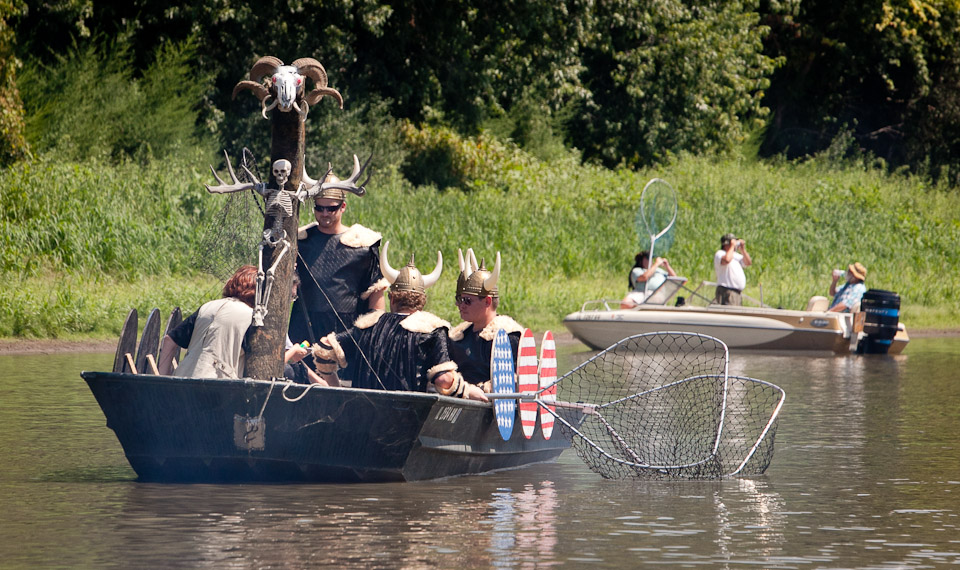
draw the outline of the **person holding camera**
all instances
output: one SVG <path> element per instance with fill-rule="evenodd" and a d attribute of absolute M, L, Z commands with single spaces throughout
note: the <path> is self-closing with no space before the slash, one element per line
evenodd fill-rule
<path fill-rule="evenodd" d="M 734 234 L 728 233 L 721 236 L 721 248 L 714 254 L 714 265 L 717 285 L 715 295 L 714 304 L 742 306 L 742 299 L 741 294 L 746 284 L 746 278 L 743 268 L 752 265 L 752 260 L 746 249 L 745 240 L 736 238 Z"/>

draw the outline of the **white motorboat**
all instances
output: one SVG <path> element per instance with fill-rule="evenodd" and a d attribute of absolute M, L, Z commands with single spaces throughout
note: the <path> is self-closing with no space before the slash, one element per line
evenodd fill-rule
<path fill-rule="evenodd" d="M 685 287 L 687 280 L 682 277 L 670 277 L 641 304 L 628 308 L 623 307 L 620 300 L 601 299 L 585 302 L 580 310 L 565 316 L 564 324 L 578 340 L 595 349 L 601 349 L 629 336 L 656 331 L 694 332 L 719 338 L 732 349 L 787 351 L 831 351 L 838 354 L 856 352 L 899 354 L 910 340 L 904 325 L 898 322 L 899 297 L 895 298 L 897 309 L 848 313 L 826 312 L 828 300 L 824 297 L 812 297 L 805 310 L 791 310 L 770 307 L 754 300 L 759 306 L 728 306 L 712 304 L 709 299 L 700 294 L 700 290 L 715 284 L 704 281 L 694 291 Z M 893 323 L 887 317 L 873 317 L 877 314 L 893 313 Z M 689 292 L 689 298 L 678 295 L 682 291 Z M 693 301 L 708 303 L 698 307 Z M 886 322 L 878 324 L 877 318 Z"/>

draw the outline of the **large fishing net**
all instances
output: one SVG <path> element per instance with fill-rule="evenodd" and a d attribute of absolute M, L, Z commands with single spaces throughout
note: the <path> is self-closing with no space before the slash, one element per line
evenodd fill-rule
<path fill-rule="evenodd" d="M 727 375 L 727 347 L 714 337 L 690 333 L 660 332 L 629 337 L 599 353 L 558 380 L 558 400 L 582 403 L 585 414 L 578 426 L 557 417 L 563 430 L 572 438 L 574 448 L 591 469 L 607 478 L 668 478 L 711 479 L 737 475 L 744 476 L 762 474 L 770 463 L 778 414 L 785 394 L 779 387 L 763 381 Z"/>

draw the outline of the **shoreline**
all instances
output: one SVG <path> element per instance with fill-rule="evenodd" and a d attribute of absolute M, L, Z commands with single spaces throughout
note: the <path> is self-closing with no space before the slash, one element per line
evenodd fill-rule
<path fill-rule="evenodd" d="M 0 356 L 51 354 L 67 352 L 74 353 L 104 353 L 109 354 L 115 352 L 117 341 L 109 339 L 72 340 L 50 339 L 8 339 L 0 339 Z M 911 339 L 926 338 L 960 337 L 960 328 L 939 330 L 908 330 Z M 554 332 L 555 339 L 558 344 L 570 344 L 579 342 L 568 331 Z"/>

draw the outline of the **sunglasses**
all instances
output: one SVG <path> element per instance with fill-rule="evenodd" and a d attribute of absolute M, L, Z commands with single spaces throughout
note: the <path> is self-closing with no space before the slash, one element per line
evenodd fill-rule
<path fill-rule="evenodd" d="M 475 299 L 467 297 L 455 297 L 455 305 L 463 305 L 468 307 L 472 305 L 475 301 L 479 302 L 479 299 Z"/>
<path fill-rule="evenodd" d="M 334 213 L 342 207 L 342 202 L 341 204 L 330 206 L 326 206 L 315 204 L 314 209 L 319 212 Z"/>

